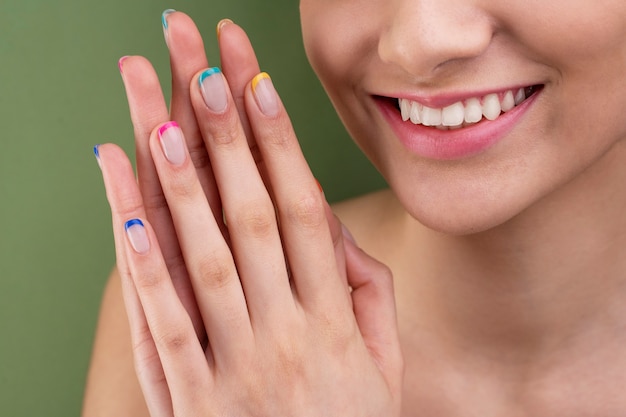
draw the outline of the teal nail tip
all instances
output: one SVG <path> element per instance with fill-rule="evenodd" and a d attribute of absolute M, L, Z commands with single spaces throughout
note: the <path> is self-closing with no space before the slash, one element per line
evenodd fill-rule
<path fill-rule="evenodd" d="M 93 151 L 97 159 L 101 158 L 100 157 L 99 152 L 99 147 L 100 145 L 98 144 L 93 147 Z"/>
<path fill-rule="evenodd" d="M 126 231 L 128 231 L 128 229 L 134 226 L 137 226 L 144 227 L 144 226 L 143 222 L 139 219 L 131 219 L 126 222 L 124 226 Z"/>
<path fill-rule="evenodd" d="M 162 20 L 162 24 L 164 28 L 164 29 L 168 29 L 167 16 L 170 14 L 175 12 L 177 10 L 171 9 L 166 9 L 162 14 L 161 18 Z"/>
<path fill-rule="evenodd" d="M 218 67 L 214 67 L 206 70 L 200 75 L 199 80 L 199 82 L 202 86 L 202 84 L 204 80 L 212 75 L 216 74 L 221 73 L 221 71 Z"/>

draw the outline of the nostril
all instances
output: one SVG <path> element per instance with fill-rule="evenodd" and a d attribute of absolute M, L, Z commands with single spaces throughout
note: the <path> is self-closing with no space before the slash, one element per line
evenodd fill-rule
<path fill-rule="evenodd" d="M 402 7 L 395 10 L 392 18 L 385 30 L 380 33 L 378 41 L 378 56 L 382 62 L 399 68 L 417 78 L 429 78 L 446 71 L 460 71 L 464 66 L 460 64 L 480 56 L 489 48 L 494 37 L 495 25 L 490 17 L 479 13 L 470 5 L 461 5 L 460 8 L 468 10 L 459 10 L 452 13 L 447 6 L 438 2 L 408 2 L 402 2 Z"/>

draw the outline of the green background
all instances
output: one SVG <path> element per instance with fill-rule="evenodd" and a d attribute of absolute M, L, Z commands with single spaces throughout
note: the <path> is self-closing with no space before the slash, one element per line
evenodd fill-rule
<path fill-rule="evenodd" d="M 165 83 L 169 79 L 167 51 L 162 39 L 161 11 L 169 7 L 191 14 L 205 36 L 210 62 L 218 65 L 215 43 L 215 23 L 228 16 L 248 30 L 264 70 L 269 71 L 292 117 L 306 155 L 331 202 L 383 186 L 383 182 L 349 140 L 307 63 L 302 49 L 296 0 L 238 0 L 212 1 L 110 0 L 98 2 L 86 0 L 2 0 L 0 7 L 0 416 L 68 416 L 80 414 L 83 390 L 102 288 L 114 261 L 110 216 L 99 171 L 91 149 L 95 143 L 117 142 L 132 155 L 133 145 L 127 106 L 117 67 L 118 57 L 138 53 L 151 59 Z"/>

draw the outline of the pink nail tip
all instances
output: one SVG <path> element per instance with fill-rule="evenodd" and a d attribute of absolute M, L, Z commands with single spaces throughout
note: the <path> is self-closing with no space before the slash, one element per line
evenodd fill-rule
<path fill-rule="evenodd" d="M 123 62 L 130 56 L 122 56 L 118 61 L 118 66 L 120 73 L 123 73 Z"/>
<path fill-rule="evenodd" d="M 164 132 L 170 128 L 180 128 L 180 127 L 176 121 L 170 121 L 161 126 L 158 131 L 159 136 L 162 136 Z"/>

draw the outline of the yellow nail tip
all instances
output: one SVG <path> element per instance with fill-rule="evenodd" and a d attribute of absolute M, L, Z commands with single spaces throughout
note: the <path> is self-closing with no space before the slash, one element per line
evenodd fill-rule
<path fill-rule="evenodd" d="M 259 82 L 264 79 L 270 79 L 270 76 L 265 72 L 261 72 L 263 73 L 260 73 L 253 78 L 251 84 L 252 90 L 255 90 Z"/>
<path fill-rule="evenodd" d="M 220 20 L 217 25 L 216 27 L 216 31 L 218 38 L 219 38 L 221 30 L 225 25 L 234 23 L 231 19 L 225 18 L 221 20 Z"/>

